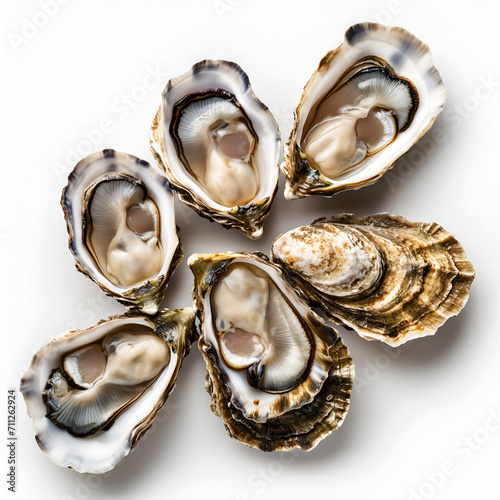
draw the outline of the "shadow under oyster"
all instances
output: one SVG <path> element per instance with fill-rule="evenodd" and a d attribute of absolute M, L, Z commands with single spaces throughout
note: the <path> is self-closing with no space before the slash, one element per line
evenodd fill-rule
<path fill-rule="evenodd" d="M 310 225 L 297 228 L 284 233 L 274 240 L 271 252 L 272 260 L 283 268 L 291 280 L 297 284 L 309 300 L 320 305 L 331 320 L 352 329 L 368 340 L 380 340 L 392 346 L 398 346 L 412 339 L 434 334 L 448 318 L 459 313 L 467 301 L 471 284 L 474 278 L 474 270 L 459 242 L 449 233 L 436 223 L 413 223 L 398 215 L 382 214 L 358 218 L 351 214 L 342 214 L 331 217 L 318 219 Z"/>
<path fill-rule="evenodd" d="M 348 409 L 354 373 L 354 367 L 347 349 L 335 330 L 327 326 L 299 297 L 282 277 L 280 270 L 264 259 L 265 255 L 226 252 L 218 254 L 193 254 L 188 263 L 195 277 L 194 297 L 201 323 L 201 334 L 198 345 L 207 365 L 206 388 L 211 396 L 211 411 L 222 419 L 229 435 L 249 446 L 266 451 L 300 449 L 311 450 L 321 440 L 342 424 Z"/>

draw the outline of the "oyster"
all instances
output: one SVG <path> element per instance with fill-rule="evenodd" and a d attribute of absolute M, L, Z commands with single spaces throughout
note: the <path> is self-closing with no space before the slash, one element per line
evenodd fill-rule
<path fill-rule="evenodd" d="M 148 163 L 133 156 L 111 150 L 104 151 L 90 155 L 78 163 L 70 175 L 61 200 L 69 235 L 69 247 L 75 258 L 77 269 L 92 279 L 107 293 L 127 306 L 139 309 L 147 314 L 154 314 L 157 310 L 169 278 L 183 256 L 175 223 L 174 202 L 168 181 L 162 174 L 152 169 Z"/>
<path fill-rule="evenodd" d="M 273 261 L 285 269 L 288 275 L 312 302 L 320 304 L 330 319 L 354 330 L 368 340 L 378 339 L 394 347 L 416 338 L 431 335 L 450 317 L 459 313 L 467 301 L 471 284 L 474 278 L 474 270 L 459 242 L 436 223 L 413 223 L 398 215 L 382 214 L 361 218 L 347 213 L 314 221 L 311 225 L 300 227 L 284 233 L 274 240 L 271 253 Z"/>
<path fill-rule="evenodd" d="M 278 126 L 270 111 L 252 92 L 247 74 L 235 62 L 204 60 L 194 65 L 189 72 L 168 82 L 162 96 L 162 103 L 153 121 L 150 139 L 153 154 L 158 164 L 178 191 L 180 198 L 204 217 L 217 221 L 227 228 L 234 227 L 253 239 L 261 236 L 263 222 L 268 213 L 277 188 L 279 172 L 278 165 L 281 141 Z"/>
<path fill-rule="evenodd" d="M 335 330 L 329 327 L 306 305 L 283 279 L 280 270 L 266 260 L 264 255 L 228 252 L 217 254 L 193 254 L 188 263 L 195 277 L 194 299 L 202 325 L 202 330 L 198 345 L 207 365 L 206 389 L 211 396 L 211 409 L 214 414 L 221 417 L 230 436 L 250 446 L 264 451 L 289 450 L 298 447 L 307 451 L 342 424 L 348 409 L 354 373 L 354 368 L 347 349 Z"/>
<path fill-rule="evenodd" d="M 151 318 L 131 314 L 113 317 L 85 330 L 66 332 L 43 347 L 34 356 L 30 367 L 21 382 L 21 390 L 34 425 L 38 446 L 58 465 L 72 468 L 80 472 L 103 473 L 111 469 L 136 446 L 138 441 L 151 425 L 154 418 L 175 386 L 182 360 L 188 354 L 194 335 L 194 309 L 186 308 L 172 311 L 165 310 Z"/>
<path fill-rule="evenodd" d="M 442 109 L 446 98 L 446 89 L 437 70 L 433 65 L 429 48 L 409 32 L 401 28 L 392 28 L 372 23 L 356 24 L 347 30 L 344 43 L 324 57 L 304 89 L 302 97 L 295 111 L 295 119 L 290 138 L 285 148 L 285 159 L 281 168 L 287 180 L 284 198 L 291 199 L 317 194 L 328 196 L 347 189 L 356 189 L 374 182 L 429 129 Z"/>

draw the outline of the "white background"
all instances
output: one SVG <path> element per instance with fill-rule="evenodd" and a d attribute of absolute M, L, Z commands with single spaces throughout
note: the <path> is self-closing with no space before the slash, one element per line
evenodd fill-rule
<path fill-rule="evenodd" d="M 59 200 L 67 175 L 78 159 L 93 151 L 111 147 L 153 161 L 148 144 L 149 127 L 167 80 L 187 71 L 195 62 L 210 57 L 237 61 L 248 74 L 256 94 L 274 113 L 286 140 L 291 128 L 293 111 L 303 87 L 323 56 L 342 42 L 345 30 L 355 22 L 372 21 L 403 26 L 430 45 L 434 60 L 448 88 L 448 103 L 432 130 L 375 185 L 333 197 L 285 201 L 283 195 L 284 178 L 261 239 L 256 242 L 201 218 L 177 200 L 177 221 L 186 257 L 174 275 L 162 305 L 171 308 L 191 305 L 192 276 L 185 263 L 190 253 L 239 250 L 268 252 L 272 239 L 284 231 L 323 216 L 348 211 L 361 216 L 390 210 L 414 221 L 437 221 L 460 240 L 477 271 L 469 302 L 459 317 L 450 319 L 434 337 L 418 340 L 394 351 L 339 328 L 355 362 L 356 382 L 346 423 L 311 452 L 264 454 L 227 437 L 221 420 L 211 415 L 204 386 L 204 363 L 195 345 L 183 366 L 176 389 L 143 442 L 106 477 L 83 475 L 55 466 L 37 447 L 22 397 L 18 394 L 18 498 L 76 499 L 85 498 L 225 498 L 233 500 L 280 498 L 398 499 L 433 498 L 445 499 L 498 498 L 500 423 L 500 378 L 498 319 L 498 165 L 500 93 L 499 36 L 500 6 L 495 1 L 291 1 L 211 0 L 195 2 L 133 1 L 2 1 L 3 55 L 1 193 L 1 279 L 3 412 L 6 416 L 7 388 L 16 388 L 33 355 L 43 344 L 66 329 L 89 327 L 104 317 L 124 311 L 123 307 L 103 294 L 96 285 L 75 270 Z M 6 491 L 7 448 L 0 454 L 2 491 Z"/>

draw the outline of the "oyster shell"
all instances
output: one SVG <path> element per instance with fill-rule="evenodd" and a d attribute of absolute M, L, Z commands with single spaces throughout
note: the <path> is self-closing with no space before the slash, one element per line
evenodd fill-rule
<path fill-rule="evenodd" d="M 437 70 L 433 65 L 428 46 L 403 28 L 392 28 L 372 23 L 361 23 L 353 26 L 346 31 L 344 43 L 324 57 L 304 89 L 302 97 L 296 109 L 294 125 L 285 149 L 285 159 L 280 168 L 287 179 L 285 198 L 289 200 L 315 194 L 329 196 L 347 189 L 356 189 L 374 182 L 429 129 L 442 109 L 446 98 L 446 89 Z"/>
<path fill-rule="evenodd" d="M 434 334 L 448 318 L 459 313 L 467 301 L 471 284 L 474 278 L 474 270 L 459 242 L 449 233 L 436 223 L 413 223 L 398 215 L 384 214 L 358 218 L 350 213 L 316 220 L 310 225 L 297 228 L 284 233 L 273 241 L 271 253 L 273 261 L 285 269 L 288 275 L 312 302 L 320 304 L 331 320 L 353 329 L 368 340 L 380 340 L 392 346 L 398 346 L 412 339 Z"/>
<path fill-rule="evenodd" d="M 150 167 L 148 163 L 130 155 L 109 150 L 89 155 L 78 163 L 70 175 L 61 200 L 69 236 L 69 247 L 76 261 L 77 269 L 92 279 L 107 293 L 128 307 L 137 308 L 148 314 L 154 314 L 157 310 L 169 278 L 183 256 L 175 223 L 174 202 L 167 178 Z"/>
<path fill-rule="evenodd" d="M 230 436 L 250 446 L 264 451 L 289 450 L 298 447 L 307 451 L 342 424 L 348 409 L 354 373 L 354 368 L 347 349 L 335 330 L 329 327 L 306 305 L 283 279 L 280 270 L 266 260 L 264 255 L 228 252 L 217 254 L 193 254 L 188 263 L 195 277 L 194 299 L 202 325 L 202 330 L 198 345 L 207 365 L 206 389 L 211 396 L 211 409 L 214 414 L 221 417 Z"/>
<path fill-rule="evenodd" d="M 187 355 L 194 337 L 194 309 L 186 308 L 172 311 L 163 310 L 154 317 L 139 316 L 130 314 L 109 318 L 88 329 L 64 333 L 40 349 L 34 356 L 29 369 L 21 380 L 21 388 L 36 434 L 37 443 L 55 464 L 82 472 L 103 473 L 111 469 L 135 447 L 139 439 L 148 429 L 174 387 L 183 358 Z"/>
<path fill-rule="evenodd" d="M 237 64 L 226 61 L 205 60 L 196 64 L 185 74 L 169 81 L 163 92 L 161 105 L 153 121 L 150 138 L 152 152 L 159 166 L 165 173 L 178 192 L 180 198 L 204 217 L 218 222 L 227 228 L 234 227 L 253 239 L 261 236 L 263 222 L 268 213 L 277 188 L 279 172 L 278 165 L 281 141 L 278 126 L 270 111 L 253 93 L 247 75 Z"/>

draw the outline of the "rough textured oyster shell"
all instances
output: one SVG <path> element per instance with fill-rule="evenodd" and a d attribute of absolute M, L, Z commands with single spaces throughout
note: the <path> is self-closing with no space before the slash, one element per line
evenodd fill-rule
<path fill-rule="evenodd" d="M 330 319 L 356 331 L 367 340 L 380 340 L 392 346 L 397 346 L 415 338 L 431 335 L 450 317 L 459 313 L 467 301 L 471 284 L 474 278 L 474 270 L 459 242 L 449 233 L 436 223 L 413 223 L 398 215 L 382 214 L 359 218 L 349 213 L 316 220 L 310 225 L 297 228 L 284 233 L 274 240 L 271 253 L 273 261 L 283 267 L 291 280 L 296 283 L 311 301 L 320 304 Z"/>
<path fill-rule="evenodd" d="M 187 73 L 169 81 L 163 92 L 161 105 L 153 121 L 150 138 L 152 152 L 159 166 L 165 173 L 183 201 L 192 207 L 202 216 L 218 222 L 227 228 L 234 227 L 253 239 L 261 236 L 263 222 L 268 213 L 277 188 L 279 172 L 278 165 L 281 141 L 278 126 L 270 111 L 254 94 L 247 75 L 237 64 L 226 61 L 205 60 L 196 64 Z M 243 147 L 243 153 L 223 149 L 221 145 L 224 138 L 239 137 L 243 139 L 235 145 L 236 149 Z M 242 193 L 228 195 L 235 190 Z M 226 131 L 236 132 L 231 137 Z M 232 173 L 225 177 L 222 171 Z"/>
<path fill-rule="evenodd" d="M 207 365 L 206 388 L 211 397 L 210 405 L 213 413 L 222 419 L 229 435 L 247 445 L 264 451 L 289 450 L 297 447 L 309 451 L 322 439 L 342 424 L 348 409 L 354 373 L 354 366 L 346 348 L 335 330 L 327 326 L 298 296 L 288 283 L 283 280 L 280 270 L 271 264 L 263 254 L 227 253 L 217 254 L 193 254 L 188 263 L 195 277 L 194 297 L 202 330 L 198 345 Z M 263 357 L 257 350 L 257 357 L 238 369 L 230 366 L 223 351 L 227 349 L 219 328 L 221 311 L 213 304 L 218 304 L 212 296 L 215 290 L 228 279 L 235 268 L 253 273 L 266 282 L 269 292 L 269 301 L 264 312 L 267 322 L 263 328 L 275 335 L 288 335 L 300 324 L 299 336 L 305 334 L 310 347 L 305 371 L 296 367 L 295 361 L 299 354 L 295 342 L 288 343 L 280 360 L 280 366 L 277 370 L 272 359 L 274 353 L 282 348 L 273 337 Z M 256 311 L 247 310 L 241 317 L 242 323 L 238 324 L 235 319 L 240 291 L 235 290 L 233 296 L 229 296 L 229 305 L 233 318 L 230 326 L 235 330 L 253 317 Z M 293 383 L 273 386 L 273 381 L 287 377 L 294 368 L 296 376 Z M 259 305 L 260 297 L 250 293 L 249 300 Z M 280 322 L 271 324 L 272 316 L 280 316 Z M 265 379 L 266 373 L 271 375 L 272 383 Z M 279 301 L 270 301 L 273 294 Z M 259 331 L 253 333 L 256 337 L 263 333 Z"/>
<path fill-rule="evenodd" d="M 99 285 L 105 293 L 112 296 L 128 307 L 136 308 L 153 315 L 157 310 L 170 276 L 183 257 L 175 223 L 174 201 L 168 181 L 161 173 L 152 168 L 148 163 L 133 156 L 108 149 L 88 156 L 79 162 L 69 176 L 67 185 L 63 190 L 61 202 L 69 236 L 69 247 L 76 261 L 76 268 Z M 130 209 L 137 208 L 140 213 L 147 214 L 151 227 L 141 235 L 129 228 Z M 99 245 L 93 241 L 101 233 L 105 234 L 104 243 Z M 123 273 L 126 281 L 116 281 L 116 269 Z M 152 240 L 156 241 L 155 249 L 151 251 Z M 143 275 L 145 268 L 149 274 Z"/>
<path fill-rule="evenodd" d="M 316 194 L 328 196 L 347 189 L 356 189 L 374 182 L 429 129 L 442 109 L 446 98 L 446 89 L 437 70 L 433 65 L 429 48 L 409 32 L 401 28 L 392 28 L 372 23 L 361 23 L 353 26 L 346 31 L 344 44 L 325 56 L 305 87 L 300 101 L 296 109 L 294 125 L 285 149 L 285 159 L 280 168 L 287 179 L 285 198 L 292 199 Z"/>
<path fill-rule="evenodd" d="M 153 317 L 140 316 L 129 314 L 109 318 L 88 329 L 65 332 L 43 347 L 34 356 L 29 369 L 23 377 L 20 389 L 25 399 L 28 413 L 33 421 L 38 445 L 56 465 L 75 469 L 79 472 L 102 473 L 110 470 L 132 450 L 151 425 L 157 413 L 163 406 L 170 393 L 174 389 L 183 358 L 187 355 L 194 337 L 194 321 L 195 313 L 191 307 L 172 311 L 163 310 Z M 95 346 L 105 338 L 133 328 L 140 328 L 148 333 L 158 341 L 164 342 L 170 354 L 169 362 L 143 393 L 126 404 L 99 430 L 91 433 L 85 437 L 75 437 L 66 429 L 61 427 L 48 417 L 49 409 L 45 402 L 50 380 L 54 379 L 53 375 L 61 370 L 63 361 L 86 346 Z M 146 351 L 136 358 L 130 359 L 121 368 L 128 374 L 133 373 L 133 366 L 139 366 Z M 76 391 L 85 392 L 79 389 L 71 389 Z"/>

